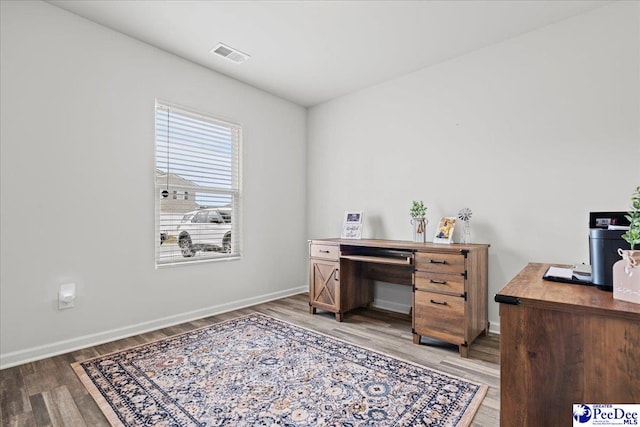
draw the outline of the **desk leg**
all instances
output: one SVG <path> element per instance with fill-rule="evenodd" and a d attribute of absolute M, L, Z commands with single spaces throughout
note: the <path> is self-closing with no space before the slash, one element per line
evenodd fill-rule
<path fill-rule="evenodd" d="M 341 322 L 343 321 L 343 313 L 341 312 L 336 312 L 335 315 L 336 321 Z"/>
<path fill-rule="evenodd" d="M 421 335 L 414 333 L 413 336 L 413 343 L 416 344 L 420 344 Z"/>
<path fill-rule="evenodd" d="M 467 345 L 459 345 L 459 352 L 461 357 L 464 358 L 468 358 L 469 348 L 469 346 Z"/>
<path fill-rule="evenodd" d="M 315 307 L 311 305 L 310 304 L 309 309 L 310 314 L 316 314 L 316 307 Z"/>

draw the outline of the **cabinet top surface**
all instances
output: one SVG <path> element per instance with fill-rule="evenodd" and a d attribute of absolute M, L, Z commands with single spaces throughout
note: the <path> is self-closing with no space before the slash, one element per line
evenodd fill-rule
<path fill-rule="evenodd" d="M 454 243 L 450 244 L 420 243 L 410 241 L 378 239 L 351 239 L 329 238 L 327 239 L 313 239 L 309 241 L 313 243 L 325 244 L 330 243 L 342 245 L 368 247 L 393 248 L 406 250 L 427 251 L 437 251 L 457 253 L 463 250 L 473 251 L 474 250 L 488 250 L 489 244 L 458 244 Z"/>
<path fill-rule="evenodd" d="M 547 281 L 541 278 L 551 264 L 537 263 L 530 263 L 496 294 L 498 295 L 518 298 L 520 302 L 531 305 L 537 305 L 552 308 L 562 308 L 571 310 L 599 312 L 603 314 L 609 313 L 614 314 L 623 314 L 640 319 L 640 305 L 624 301 L 613 299 L 613 293 L 596 289 L 598 287 Z"/>

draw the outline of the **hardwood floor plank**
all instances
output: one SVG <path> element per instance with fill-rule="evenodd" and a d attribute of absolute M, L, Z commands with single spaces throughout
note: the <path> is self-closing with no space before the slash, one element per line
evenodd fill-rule
<path fill-rule="evenodd" d="M 301 294 L 274 301 L 150 332 L 8 369 L 0 371 L 0 418 L 2 427 L 15 426 L 23 427 L 53 425 L 108 427 L 109 423 L 70 367 L 71 363 L 110 353 L 255 312 L 260 312 L 291 323 L 383 353 L 439 371 L 488 385 L 489 389 L 477 413 L 472 425 L 476 427 L 493 427 L 499 425 L 500 392 L 499 387 L 499 336 L 491 334 L 479 338 L 470 346 L 468 359 L 460 358 L 457 346 L 426 339 L 419 345 L 412 344 L 411 318 L 406 315 L 389 313 L 378 310 L 356 310 L 346 315 L 342 323 L 336 322 L 334 314 L 319 312 L 313 316 L 308 311 L 308 294 Z"/>
<path fill-rule="evenodd" d="M 26 388 L 19 368 L 15 367 L 0 371 L 0 420 L 8 423 L 10 418 L 23 413 L 31 412 L 31 406 Z"/>
<path fill-rule="evenodd" d="M 95 349 L 95 347 L 92 347 L 88 348 L 82 349 L 69 353 L 73 359 L 74 362 L 76 362 L 92 358 L 98 356 L 99 354 Z"/>
<path fill-rule="evenodd" d="M 52 425 L 52 421 L 45 401 L 44 397 L 42 393 L 38 393 L 30 396 L 31 407 L 33 408 L 32 412 L 36 425 L 41 426 L 48 426 Z M 45 393 L 49 393 L 46 390 Z"/>
<path fill-rule="evenodd" d="M 73 399 L 66 386 L 61 386 L 42 394 L 52 421 L 52 425 L 56 427 L 63 426 L 86 427 L 86 425 Z"/>
<path fill-rule="evenodd" d="M 87 393 L 80 398 L 74 398 L 77 407 L 86 425 L 90 427 L 109 427 L 110 425 L 104 416 L 93 398 Z"/>
<path fill-rule="evenodd" d="M 25 364 L 21 366 L 21 370 L 27 392 L 30 396 L 45 391 L 50 390 L 60 385 L 56 376 L 56 365 L 53 358 L 49 358 Z"/>
<path fill-rule="evenodd" d="M 0 415 L 1 425 L 4 427 L 39 427 L 36 422 L 31 412 L 27 412 L 15 415 L 8 418 L 4 418 Z"/>
<path fill-rule="evenodd" d="M 77 377 L 70 364 L 76 361 L 72 353 L 69 353 L 52 358 L 56 367 L 55 375 L 59 384 L 64 385 L 74 398 L 80 398 L 87 393 L 86 389 L 76 381 Z"/>

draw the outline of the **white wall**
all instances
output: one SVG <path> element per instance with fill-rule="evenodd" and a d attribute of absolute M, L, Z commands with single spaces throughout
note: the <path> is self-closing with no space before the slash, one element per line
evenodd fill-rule
<path fill-rule="evenodd" d="M 1 38 L 1 330 L 0 364 L 4 366 L 165 325 L 307 290 L 306 204 L 306 109 L 217 74 L 42 2 L 2 2 Z M 154 265 L 154 99 L 167 100 L 243 124 L 244 134 L 244 254 L 242 260 L 158 269 Z M 56 301 L 59 284 L 75 281 L 78 295 L 74 309 L 58 311 Z"/>
<path fill-rule="evenodd" d="M 364 237 L 412 239 L 408 212 L 412 200 L 424 200 L 428 208 L 428 235 L 433 236 L 438 219 L 444 215 L 454 215 L 463 207 L 472 208 L 472 241 L 491 244 L 489 266 L 489 317 L 494 330 L 499 326 L 498 307 L 492 296 L 529 262 L 588 263 L 588 214 L 595 210 L 628 210 L 632 191 L 640 184 L 640 66 L 639 2 L 619 2 L 443 63 L 312 108 L 308 117 L 308 234 L 310 238 L 338 236 L 344 210 L 363 209 L 365 213 Z M 406 287 L 378 287 L 378 305 L 392 305 L 410 301 Z M 426 39 L 415 44 L 434 42 Z"/>

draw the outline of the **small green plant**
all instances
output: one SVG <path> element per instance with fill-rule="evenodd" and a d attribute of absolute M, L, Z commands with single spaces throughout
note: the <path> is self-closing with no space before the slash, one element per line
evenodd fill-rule
<path fill-rule="evenodd" d="M 410 214 L 412 218 L 424 218 L 426 214 L 427 207 L 425 207 L 422 201 L 413 201 L 412 204 L 410 211 Z"/>
<path fill-rule="evenodd" d="M 640 186 L 638 186 L 635 191 L 632 195 L 631 199 L 632 203 L 631 209 L 625 217 L 629 220 L 630 224 L 630 229 L 621 236 L 630 244 L 631 251 L 635 249 L 635 245 L 640 245 Z"/>

